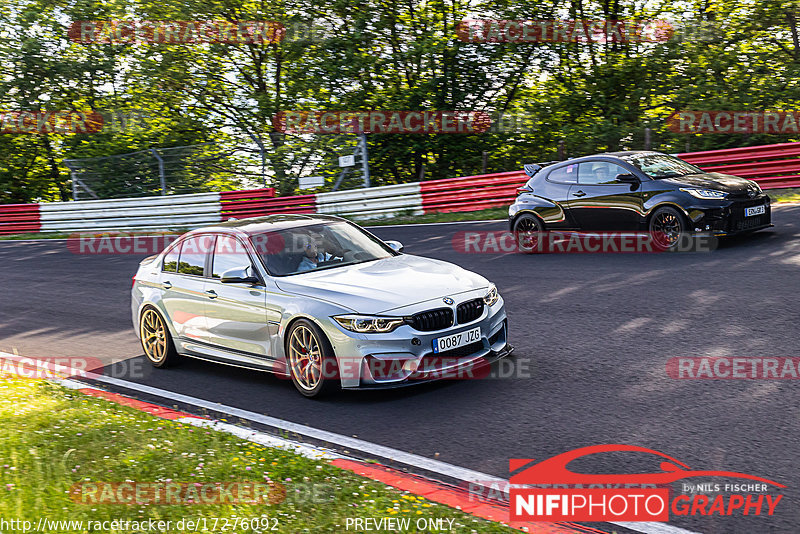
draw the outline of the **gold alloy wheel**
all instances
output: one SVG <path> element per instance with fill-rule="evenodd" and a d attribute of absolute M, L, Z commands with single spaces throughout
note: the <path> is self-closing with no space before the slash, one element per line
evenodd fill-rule
<path fill-rule="evenodd" d="M 312 391 L 318 386 L 322 378 L 322 356 L 319 343 L 314 333 L 307 327 L 299 324 L 292 332 L 289 343 L 289 357 L 292 374 L 298 386 L 307 391 Z"/>
<path fill-rule="evenodd" d="M 140 322 L 140 332 L 143 346 L 148 359 L 157 364 L 163 362 L 167 355 L 167 342 L 166 328 L 163 321 L 157 312 L 151 309 L 148 309 L 143 312 Z"/>

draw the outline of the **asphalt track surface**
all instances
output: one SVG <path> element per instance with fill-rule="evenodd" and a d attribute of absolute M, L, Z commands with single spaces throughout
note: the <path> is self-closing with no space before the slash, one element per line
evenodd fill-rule
<path fill-rule="evenodd" d="M 511 378 L 443 382 L 385 392 L 344 392 L 325 401 L 307 400 L 296 393 L 290 383 L 265 374 L 191 360 L 171 370 L 150 369 L 132 329 L 129 308 L 131 278 L 141 255 L 75 255 L 68 250 L 64 241 L 0 242 L 0 350 L 41 357 L 94 357 L 118 364 L 115 376 L 385 445 L 505 478 L 510 458 L 544 459 L 578 447 L 611 443 L 635 444 L 661 451 L 697 469 L 738 471 L 776 480 L 788 486 L 773 517 L 672 518 L 672 524 L 700 532 L 797 532 L 800 524 L 800 465 L 800 413 L 797 380 L 675 380 L 666 375 L 666 360 L 679 356 L 799 357 L 800 206 L 789 205 L 774 210 L 775 228 L 726 242 L 715 252 L 663 254 L 463 254 L 453 249 L 452 238 L 458 231 L 505 230 L 503 222 L 372 228 L 378 237 L 403 241 L 406 252 L 450 261 L 482 274 L 496 283 L 507 304 L 511 341 L 516 347 Z M 657 463 L 631 463 L 616 454 L 572 467 L 589 472 L 623 473 L 658 471 Z M 703 478 L 708 482 L 742 482 L 738 480 Z"/>

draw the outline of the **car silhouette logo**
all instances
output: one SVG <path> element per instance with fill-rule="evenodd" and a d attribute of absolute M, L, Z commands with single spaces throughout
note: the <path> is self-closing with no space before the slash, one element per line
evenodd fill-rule
<path fill-rule="evenodd" d="M 444 297 L 443 300 L 445 304 L 450 305 L 454 304 L 454 300 L 452 298 L 448 297 Z"/>
<path fill-rule="evenodd" d="M 510 477 L 510 484 L 666 484 L 692 477 L 722 477 L 741 478 L 763 482 L 781 488 L 787 486 L 765 478 L 738 472 L 706 470 L 693 470 L 687 465 L 663 453 L 643 447 L 617 444 L 584 447 L 567 452 L 537 463 Z M 661 472 L 633 474 L 586 474 L 573 472 L 567 468 L 567 464 L 578 458 L 599 453 L 621 451 L 641 452 L 655 455 L 664 459 L 660 465 Z M 512 472 L 522 465 L 529 465 L 535 460 L 514 460 L 509 464 Z"/>

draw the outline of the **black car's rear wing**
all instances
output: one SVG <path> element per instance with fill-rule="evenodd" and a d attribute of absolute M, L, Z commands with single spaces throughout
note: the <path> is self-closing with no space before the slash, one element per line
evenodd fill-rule
<path fill-rule="evenodd" d="M 536 163 L 524 164 L 523 168 L 525 172 L 529 177 L 533 177 L 538 171 L 545 167 L 560 162 L 557 160 L 553 160 L 555 161 L 551 161 L 540 163 Z"/>

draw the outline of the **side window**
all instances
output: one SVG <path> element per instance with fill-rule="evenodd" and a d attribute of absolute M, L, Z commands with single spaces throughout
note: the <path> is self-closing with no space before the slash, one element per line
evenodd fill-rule
<path fill-rule="evenodd" d="M 178 273 L 197 276 L 203 276 L 206 259 L 209 252 L 210 246 L 213 242 L 214 236 L 203 235 L 191 237 L 185 240 L 181 247 L 180 261 L 178 267 Z"/>
<path fill-rule="evenodd" d="M 552 170 L 546 178 L 551 181 L 565 183 L 578 183 L 578 177 L 577 164 L 571 164 Z"/>
<path fill-rule="evenodd" d="M 162 267 L 163 272 L 176 272 L 177 268 L 181 245 L 183 243 L 179 243 L 170 249 L 164 257 Z"/>
<path fill-rule="evenodd" d="M 224 272 L 230 269 L 251 266 L 251 262 L 246 250 L 239 240 L 230 236 L 221 235 L 217 237 L 214 252 L 212 271 L 212 278 L 219 279 Z M 255 274 L 255 270 L 251 268 L 251 274 Z"/>
<path fill-rule="evenodd" d="M 614 163 L 602 161 L 588 162 L 579 164 L 578 174 L 580 184 L 596 185 L 603 184 L 613 184 L 620 183 L 615 180 L 617 175 L 630 173 L 630 171 Z"/>

